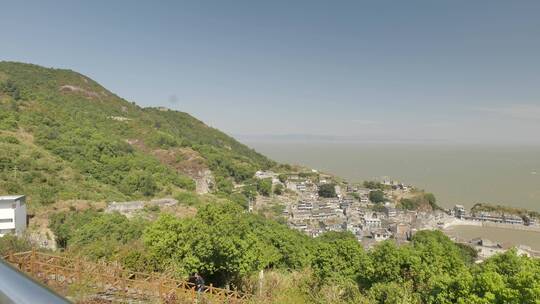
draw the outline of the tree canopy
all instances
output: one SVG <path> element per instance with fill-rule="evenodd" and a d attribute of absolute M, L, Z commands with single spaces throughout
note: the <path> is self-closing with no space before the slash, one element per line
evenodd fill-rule
<path fill-rule="evenodd" d="M 318 195 L 321 197 L 327 198 L 331 198 L 336 197 L 336 195 L 335 184 L 323 184 L 319 186 Z"/>
<path fill-rule="evenodd" d="M 183 277 L 193 271 L 198 271 L 210 282 L 218 286 L 231 285 L 241 288 L 246 279 L 264 269 L 265 271 L 280 270 L 285 277 L 303 272 L 302 278 L 290 282 L 295 294 L 301 293 L 302 301 L 312 303 L 325 302 L 331 290 L 340 290 L 332 301 L 350 303 L 536 303 L 540 296 L 540 263 L 538 259 L 520 256 L 513 250 L 495 256 L 480 264 L 474 264 L 474 250 L 455 243 L 439 231 L 418 231 L 407 245 L 397 245 L 393 240 L 383 241 L 367 251 L 349 232 L 327 232 L 316 238 L 310 238 L 281 224 L 250 213 L 234 203 L 216 203 L 201 206 L 194 218 L 178 218 L 170 214 L 162 214 L 157 221 L 149 224 L 136 218 L 128 219 L 118 214 L 106 214 L 92 210 L 61 213 L 51 218 L 51 227 L 60 245 L 70 251 L 75 250 L 93 258 L 118 259 L 131 269 L 139 271 L 160 271 Z"/>
<path fill-rule="evenodd" d="M 386 201 L 386 199 L 384 195 L 384 192 L 380 190 L 369 191 L 369 200 L 374 203 L 381 203 L 385 201 Z"/>
<path fill-rule="evenodd" d="M 309 243 L 308 238 L 281 225 L 250 214 L 244 214 L 242 209 L 232 204 L 223 205 L 208 205 L 199 210 L 195 218 L 187 219 L 178 219 L 168 215 L 163 215 L 145 231 L 143 239 L 153 259 L 157 260 L 162 270 L 172 265 L 177 267 L 180 272 L 186 274 L 192 271 L 198 271 L 217 282 L 222 283 L 238 282 L 240 277 L 255 271 L 278 265 L 289 267 L 299 267 L 308 265 L 311 257 L 310 250 L 301 246 Z"/>

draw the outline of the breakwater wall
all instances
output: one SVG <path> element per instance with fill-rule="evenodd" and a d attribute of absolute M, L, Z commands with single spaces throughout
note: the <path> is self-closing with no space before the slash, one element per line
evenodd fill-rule
<path fill-rule="evenodd" d="M 517 224 L 511 224 L 501 223 L 489 222 L 485 221 L 487 222 L 482 222 L 482 227 L 492 227 L 499 228 L 516 230 L 527 231 L 536 232 L 540 232 L 540 226 L 529 226 Z"/>

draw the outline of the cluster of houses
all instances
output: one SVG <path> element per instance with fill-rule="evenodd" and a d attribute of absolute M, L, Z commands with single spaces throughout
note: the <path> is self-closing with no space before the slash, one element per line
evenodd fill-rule
<path fill-rule="evenodd" d="M 404 191 L 408 191 L 412 189 L 412 186 L 408 185 L 405 184 L 399 181 L 392 180 L 388 179 L 385 178 L 382 182 L 383 185 L 388 186 L 393 189 L 395 190 L 399 189 Z"/>
<path fill-rule="evenodd" d="M 533 226 L 536 225 L 536 220 L 531 217 L 521 217 L 516 215 L 499 213 L 492 213 L 483 211 L 471 213 L 467 211 L 463 205 L 456 205 L 451 209 L 449 210 L 449 214 L 457 218 L 465 220 L 506 224 L 521 225 Z"/>
<path fill-rule="evenodd" d="M 385 205 L 382 211 L 375 211 L 371 209 L 372 203 L 365 204 L 356 199 L 348 198 L 336 198 L 332 199 L 320 198 L 313 200 L 301 200 L 287 208 L 284 213 L 288 220 L 289 226 L 294 229 L 301 231 L 315 238 L 326 231 L 349 231 L 355 235 L 363 244 L 368 245 L 391 238 L 401 241 L 409 240 L 415 230 L 412 224 L 418 215 L 414 212 L 398 211 L 390 204 Z"/>
<path fill-rule="evenodd" d="M 343 189 L 339 185 L 335 186 L 336 197 L 332 198 L 319 197 L 318 192 L 320 185 L 334 183 L 332 177 L 313 171 L 318 178 L 314 179 L 312 174 L 298 174 L 288 175 L 286 180 L 279 180 L 279 175 L 270 171 L 257 171 L 254 177 L 258 179 L 272 179 L 274 184 L 281 183 L 289 190 L 299 195 L 297 201 L 288 205 L 282 213 L 287 220 L 289 227 L 293 228 L 313 237 L 316 237 L 327 231 L 350 231 L 368 247 L 377 242 L 392 238 L 398 241 L 407 241 L 417 229 L 416 224 L 418 217 L 417 212 L 400 210 L 395 209 L 394 204 L 388 203 L 383 206 L 372 203 L 369 199 L 369 193 L 375 190 L 364 188 L 358 185 L 345 183 Z M 388 192 L 398 190 L 407 192 L 412 188 L 399 182 L 387 180 L 383 184 L 390 186 Z"/>
<path fill-rule="evenodd" d="M 276 184 L 280 183 L 278 176 L 280 176 L 276 173 L 271 171 L 257 171 L 254 177 L 257 179 L 270 179 L 272 180 L 272 184 Z"/>
<path fill-rule="evenodd" d="M 319 185 L 333 181 L 322 178 L 316 183 L 307 178 L 302 178 L 295 175 L 285 182 L 286 188 L 299 194 L 297 202 L 289 205 L 283 212 L 290 227 L 311 236 L 316 237 L 327 231 L 350 231 L 365 245 L 369 247 L 374 243 L 391 238 L 401 241 L 407 241 L 416 230 L 412 224 L 417 218 L 416 212 L 397 210 L 393 204 L 388 203 L 374 211 L 375 204 L 369 201 L 369 192 L 373 190 L 353 185 L 347 185 L 342 189 L 336 185 L 336 198 L 324 198 L 318 196 L 318 189 Z"/>

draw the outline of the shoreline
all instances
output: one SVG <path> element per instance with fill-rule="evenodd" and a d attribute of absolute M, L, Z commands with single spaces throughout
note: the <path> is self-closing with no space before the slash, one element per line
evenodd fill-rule
<path fill-rule="evenodd" d="M 444 228 L 440 227 L 441 231 L 457 243 L 473 244 L 478 250 L 484 254 L 488 251 L 494 253 L 499 252 L 503 252 L 513 247 L 517 248 L 522 253 L 526 253 L 532 256 L 540 256 L 540 227 L 536 226 L 532 227 L 508 224 L 490 223 L 485 223 L 470 221 L 457 220 L 444 226 Z M 481 246 L 479 242 L 485 242 L 492 245 Z"/>
<path fill-rule="evenodd" d="M 481 221 L 465 220 L 455 218 L 450 221 L 445 223 L 442 227 L 442 230 L 446 230 L 455 226 L 471 226 L 489 228 L 498 228 L 510 230 L 516 230 L 523 231 L 536 232 L 540 233 L 540 226 L 529 226 L 517 224 L 497 223 L 485 221 Z"/>

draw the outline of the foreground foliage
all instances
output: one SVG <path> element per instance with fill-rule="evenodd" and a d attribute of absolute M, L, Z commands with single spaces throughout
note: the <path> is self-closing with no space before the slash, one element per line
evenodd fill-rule
<path fill-rule="evenodd" d="M 474 264 L 475 252 L 466 246 L 456 244 L 439 231 L 419 231 L 408 245 L 399 246 L 391 240 L 382 242 L 369 251 L 365 250 L 351 233 L 330 232 L 313 239 L 273 221 L 248 213 L 234 203 L 206 205 L 200 209 L 195 217 L 181 219 L 165 213 L 156 221 L 147 225 L 139 219 L 128 219 L 120 215 L 90 211 L 59 214 L 52 221 L 53 230 L 68 251 L 81 252 L 94 258 L 105 258 L 123 261 L 124 266 L 133 270 L 166 272 L 177 277 L 186 277 L 190 272 L 199 271 L 213 285 L 236 287 L 255 294 L 257 303 L 537 303 L 540 298 L 540 260 L 519 256 L 513 250 L 493 257 L 480 264 Z M 266 274 L 260 290 L 259 273 L 262 269 Z"/>

